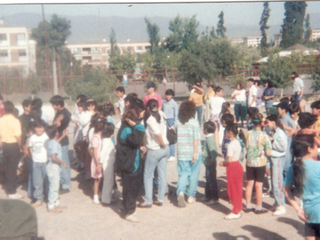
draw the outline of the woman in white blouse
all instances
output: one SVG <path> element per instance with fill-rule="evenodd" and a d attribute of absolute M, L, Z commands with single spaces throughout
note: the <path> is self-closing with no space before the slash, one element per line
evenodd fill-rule
<path fill-rule="evenodd" d="M 238 82 L 236 86 L 237 89 L 232 93 L 231 97 L 235 100 L 234 109 L 234 115 L 235 113 L 237 124 L 241 118 L 241 123 L 243 127 L 243 121 L 246 120 L 247 111 L 246 94 L 246 90 L 245 90 L 242 82 Z"/>

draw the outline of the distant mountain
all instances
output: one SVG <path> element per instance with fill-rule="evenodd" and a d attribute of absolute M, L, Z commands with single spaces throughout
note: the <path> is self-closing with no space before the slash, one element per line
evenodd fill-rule
<path fill-rule="evenodd" d="M 128 39 L 135 41 L 140 40 L 147 40 L 148 38 L 144 18 L 129 18 L 114 16 L 110 17 L 100 17 L 101 35 L 102 39 L 106 39 L 107 43 L 109 40 L 109 35 L 112 27 L 114 28 L 118 42 L 124 42 Z M 76 42 L 95 41 L 99 40 L 99 17 L 94 15 L 76 16 L 59 16 L 65 17 L 71 21 L 71 34 L 68 39 L 69 42 L 78 41 Z M 17 26 L 24 26 L 28 28 L 32 28 L 37 27 L 42 20 L 42 15 L 34 13 L 20 13 L 3 17 L 6 25 Z M 232 24 L 226 25 L 227 29 L 227 36 L 232 37 L 242 37 L 260 35 L 259 25 L 243 25 Z M 161 38 L 165 37 L 171 32 L 168 30 L 170 18 L 157 16 L 150 18 L 151 22 L 155 23 L 159 26 Z M 320 28 L 320 13 L 310 13 L 311 21 L 311 26 L 314 28 Z M 268 31 L 269 38 L 273 39 L 273 34 L 279 33 L 281 26 L 279 25 L 272 25 Z M 199 33 L 206 30 L 206 26 L 200 24 L 198 28 Z M 51 16 L 45 16 L 48 21 L 50 20 Z M 208 29 L 212 29 L 210 25 Z"/>

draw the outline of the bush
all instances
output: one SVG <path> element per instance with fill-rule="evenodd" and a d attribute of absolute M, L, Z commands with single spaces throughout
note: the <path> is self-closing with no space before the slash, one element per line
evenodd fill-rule
<path fill-rule="evenodd" d="M 26 87 L 28 91 L 32 94 L 36 95 L 37 93 L 41 91 L 42 86 L 42 82 L 40 78 L 38 78 L 38 76 L 34 73 L 32 72 L 31 71 L 26 80 Z"/>
<path fill-rule="evenodd" d="M 241 75 L 237 75 L 239 76 L 235 76 L 231 77 L 229 84 L 230 88 L 236 89 L 236 85 L 240 82 L 243 84 L 244 88 L 247 88 L 247 82 L 245 78 Z"/>
<path fill-rule="evenodd" d="M 75 101 L 77 94 L 85 94 L 87 97 L 95 99 L 99 104 L 104 103 L 107 101 L 114 102 L 116 99 L 115 90 L 117 86 L 118 82 L 117 78 L 113 75 L 107 76 L 104 71 L 99 68 L 94 68 L 89 70 L 84 73 L 84 78 L 72 78 L 67 80 L 64 85 L 64 88 L 67 94 L 71 96 Z"/>

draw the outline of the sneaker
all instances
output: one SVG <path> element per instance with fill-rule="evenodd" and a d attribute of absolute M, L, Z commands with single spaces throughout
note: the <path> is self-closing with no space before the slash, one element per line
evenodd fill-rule
<path fill-rule="evenodd" d="M 24 197 L 17 193 L 13 194 L 8 194 L 8 198 L 11 199 L 23 199 Z"/>
<path fill-rule="evenodd" d="M 217 200 L 218 201 L 212 200 L 209 201 L 205 204 L 210 205 L 214 205 L 219 204 L 219 201 Z"/>
<path fill-rule="evenodd" d="M 196 201 L 194 197 L 193 196 L 189 196 L 187 201 L 189 205 L 190 204 L 197 202 Z"/>
<path fill-rule="evenodd" d="M 186 201 L 185 203 L 184 193 L 182 192 L 181 191 L 177 197 L 178 202 L 178 206 L 181 208 L 186 207 Z"/>
<path fill-rule="evenodd" d="M 93 200 L 94 205 L 95 204 L 100 204 L 100 203 L 99 199 L 95 198 Z"/>
<path fill-rule="evenodd" d="M 241 217 L 242 216 L 241 213 L 235 214 L 231 212 L 231 213 L 224 217 L 224 219 L 229 220 L 237 219 Z"/>
<path fill-rule="evenodd" d="M 243 211 L 246 213 L 253 212 L 256 210 L 253 208 L 244 208 Z"/>
<path fill-rule="evenodd" d="M 38 200 L 31 205 L 35 208 L 43 205 L 43 201 L 39 200 Z"/>
<path fill-rule="evenodd" d="M 281 206 L 277 207 L 275 213 L 274 211 L 272 215 L 277 216 L 286 214 L 286 208 L 284 206 Z"/>
<path fill-rule="evenodd" d="M 253 211 L 256 212 L 254 213 L 258 215 L 268 213 L 268 210 L 264 209 L 260 209 L 262 210 L 257 210 Z"/>
<path fill-rule="evenodd" d="M 48 209 L 48 213 L 62 213 L 62 210 L 57 207 L 55 207 L 51 209 Z"/>
<path fill-rule="evenodd" d="M 202 199 L 201 197 L 201 202 L 207 202 L 211 201 L 211 200 L 205 197 L 203 197 Z"/>
<path fill-rule="evenodd" d="M 168 162 L 171 162 L 176 160 L 175 157 L 172 156 L 168 158 Z"/>
<path fill-rule="evenodd" d="M 140 221 L 134 213 L 130 215 L 128 215 L 124 218 L 128 221 L 132 222 L 136 222 L 136 223 Z"/>
<path fill-rule="evenodd" d="M 263 194 L 263 198 L 269 198 L 270 197 L 270 193 L 268 192 L 264 193 Z"/>

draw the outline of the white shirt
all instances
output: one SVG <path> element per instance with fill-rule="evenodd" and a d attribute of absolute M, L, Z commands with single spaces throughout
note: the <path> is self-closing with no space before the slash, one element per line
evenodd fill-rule
<path fill-rule="evenodd" d="M 90 121 L 93 114 L 91 111 L 81 111 L 78 117 L 79 121 L 79 130 L 83 131 L 82 132 L 82 135 L 83 137 L 86 136 L 89 129 Z"/>
<path fill-rule="evenodd" d="M 120 111 L 120 116 L 122 116 L 125 110 L 125 103 L 124 98 L 127 96 L 125 95 L 124 94 L 123 98 L 119 98 L 118 105 L 118 107 Z"/>
<path fill-rule="evenodd" d="M 304 84 L 302 79 L 300 78 L 296 78 L 293 82 L 293 92 L 301 92 L 301 89 L 304 88 Z"/>
<path fill-rule="evenodd" d="M 169 144 L 168 140 L 167 139 L 167 126 L 165 120 L 165 115 L 162 111 L 158 111 L 161 117 L 160 123 L 158 123 L 156 119 L 151 115 L 148 119 L 146 123 L 147 123 L 146 132 L 146 145 L 147 149 L 154 150 L 160 149 L 160 144 L 157 137 L 155 135 L 161 134 L 164 144 Z"/>
<path fill-rule="evenodd" d="M 115 161 L 115 148 L 111 138 L 103 138 L 102 141 L 102 148 L 100 154 L 100 163 L 102 163 L 102 166 L 104 172 L 105 170 L 109 164 L 113 165 Z"/>
<path fill-rule="evenodd" d="M 240 95 L 235 96 L 235 101 L 242 102 L 246 102 L 246 97 L 245 93 L 246 95 L 246 91 L 245 89 L 239 90 L 236 89 L 232 94 L 231 96 L 232 98 L 235 94 L 240 93 Z"/>
<path fill-rule="evenodd" d="M 222 97 L 218 97 L 214 96 L 210 98 L 209 101 L 211 112 L 211 114 L 217 115 L 220 114 L 222 106 L 223 103 L 227 101 Z"/>
<path fill-rule="evenodd" d="M 29 148 L 32 148 L 32 156 L 33 162 L 44 163 L 46 163 L 48 158 L 46 146 L 49 139 L 46 133 L 44 133 L 40 136 L 39 136 L 35 134 L 32 135 L 29 140 Z"/>
<path fill-rule="evenodd" d="M 234 162 L 235 161 L 239 161 L 241 156 L 241 145 L 239 141 L 240 140 L 235 139 L 231 141 L 228 146 L 227 153 L 227 157 L 232 157 L 232 161 Z"/>
<path fill-rule="evenodd" d="M 256 97 L 257 95 L 257 87 L 256 89 L 255 85 L 252 85 L 249 90 L 248 103 L 249 106 L 252 102 L 255 95 Z M 252 107 L 256 107 L 256 103 L 254 100 L 254 103 L 250 106 Z"/>

